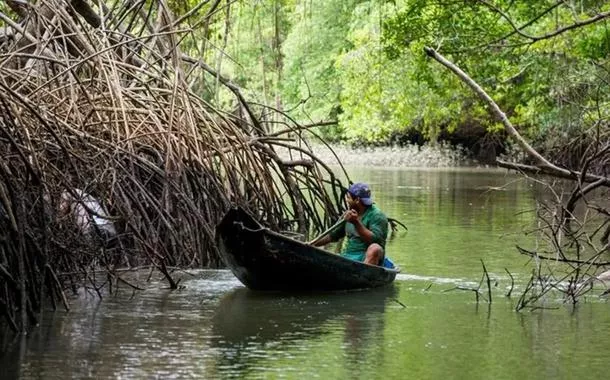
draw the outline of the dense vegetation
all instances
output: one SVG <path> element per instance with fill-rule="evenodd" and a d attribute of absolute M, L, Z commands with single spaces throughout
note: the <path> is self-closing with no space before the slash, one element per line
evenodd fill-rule
<path fill-rule="evenodd" d="M 609 4 L 604 1 L 546 1 L 370 0 L 260 0 L 256 1 L 217 2 L 219 16 L 205 32 L 210 46 L 205 58 L 238 84 L 252 100 L 283 110 L 304 124 L 335 120 L 338 124 L 321 128 L 326 137 L 352 143 L 422 142 L 443 139 L 462 144 L 491 157 L 503 149 L 505 137 L 499 124 L 490 118 L 483 105 L 455 78 L 426 58 L 422 47 L 429 45 L 454 61 L 484 87 L 533 145 L 544 152 L 560 154 L 557 149 L 581 137 L 584 131 L 607 116 L 610 38 L 608 19 Z M 568 165 L 573 154 L 562 152 L 562 160 Z M 189 2 L 175 1 L 175 7 L 190 8 Z M 215 87 L 209 86 L 209 97 L 216 96 Z"/>
<path fill-rule="evenodd" d="M 230 206 L 239 205 L 274 230 L 294 232 L 302 239 L 337 220 L 342 200 L 342 181 L 311 152 L 295 124 L 282 119 L 284 131 L 268 134 L 266 124 L 254 114 L 255 105 L 245 102 L 238 89 L 196 57 L 180 50 L 181 40 L 188 46 L 200 36 L 189 34 L 163 2 L 89 2 L 85 0 L 46 0 L 37 2 L 7 1 L 0 10 L 0 173 L 0 332 L 4 327 L 3 318 L 14 331 L 24 331 L 38 323 L 39 313 L 46 304 L 70 306 L 64 291 L 82 289 L 101 296 L 106 288 L 111 292 L 121 283 L 135 290 L 141 287 L 121 277 L 125 266 L 147 266 L 162 273 L 172 289 L 179 288 L 171 267 L 222 266 L 214 230 Z M 221 111 L 193 89 L 209 80 L 231 91 L 242 113 L 240 117 Z"/>
<path fill-rule="evenodd" d="M 116 267 L 126 253 L 164 273 L 173 289 L 177 286 L 166 266 L 214 265 L 218 258 L 212 230 L 225 209 L 236 202 L 264 219 L 272 228 L 295 230 L 304 236 L 334 219 L 339 211 L 341 184 L 330 168 L 313 154 L 304 131 L 318 132 L 327 138 L 356 144 L 451 140 L 493 159 L 510 137 L 530 160 L 525 164 L 498 161 L 502 166 L 548 176 L 543 179 L 556 199 L 540 203 L 538 235 L 549 244 L 520 253 L 569 265 L 570 284 L 565 293 L 575 301 L 581 293 L 578 283 L 596 274 L 594 269 L 610 265 L 603 257 L 610 248 L 610 211 L 607 203 L 610 184 L 610 129 L 608 123 L 610 33 L 607 26 L 610 5 L 602 1 L 388 1 L 322 0 L 206 1 L 165 1 L 10 0 L 0 3 L 0 132 L 0 287 L 0 310 L 15 330 L 25 330 L 47 297 L 64 304 L 67 284 L 89 283 L 97 293 L 117 276 Z M 538 265 L 519 307 L 533 304 L 542 294 L 562 286 L 564 279 Z M 80 206 L 85 214 L 81 228 L 91 226 L 94 215 L 116 223 L 121 233 L 112 242 L 86 241 L 83 237 L 99 237 L 99 229 L 79 230 L 79 216 L 69 214 Z M 547 178 L 570 179 L 571 190 L 555 193 L 555 182 Z M 108 213 L 87 209 L 93 196 L 108 206 Z M 91 275 L 103 266 L 109 279 L 99 285 Z M 81 241 L 92 253 L 73 245 Z"/>
<path fill-rule="evenodd" d="M 597 272 L 609 264 L 606 257 L 610 247 L 610 211 L 607 203 L 610 184 L 610 129 L 608 124 L 610 92 L 610 3 L 597 0 L 543 0 L 537 1 L 489 0 L 323 0 L 267 0 L 251 2 L 213 3 L 224 8 L 224 16 L 214 22 L 204 37 L 217 48 L 206 51 L 205 61 L 215 60 L 216 69 L 234 79 L 253 101 L 271 106 L 306 126 L 318 126 L 325 137 L 354 144 L 437 141 L 441 139 L 465 145 L 476 154 L 492 160 L 506 148 L 512 161 L 526 160 L 526 166 L 498 160 L 499 165 L 538 175 L 537 179 L 554 195 L 550 201 L 541 197 L 536 212 L 538 227 L 533 231 L 543 243 L 532 249 L 518 247 L 521 253 L 536 258 L 530 282 L 520 298 L 517 309 L 534 306 L 548 291 L 559 290 L 574 304 L 586 291 L 582 283 L 591 283 L 609 274 Z M 209 85 L 209 98 L 214 97 L 219 106 L 232 106 Z M 557 183 L 556 178 L 571 180 L 567 185 Z M 556 191 L 558 186 L 565 186 L 564 191 Z"/>

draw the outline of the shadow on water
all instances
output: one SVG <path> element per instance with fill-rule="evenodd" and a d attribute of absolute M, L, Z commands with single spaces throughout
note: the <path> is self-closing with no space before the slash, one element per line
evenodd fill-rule
<path fill-rule="evenodd" d="M 103 332 L 102 314 L 98 312 L 101 304 L 98 298 L 93 300 L 82 301 L 82 305 L 86 304 L 90 305 L 85 312 L 73 309 L 70 314 L 59 311 L 55 312 L 48 310 L 39 315 L 40 324 L 29 331 L 27 335 L 20 335 L 4 329 L 6 335 L 0 339 L 0 379 L 58 378 L 73 377 L 80 378 L 90 376 L 91 362 L 104 353 L 96 351 L 96 342 Z M 66 365 L 58 366 L 52 364 L 57 360 Z M 79 300 L 75 299 L 73 305 L 79 304 Z"/>
<path fill-rule="evenodd" d="M 19 375 L 19 366 L 25 355 L 25 350 L 26 344 L 25 342 L 26 336 L 15 334 L 7 326 L 0 324 L 0 363 L 4 363 L 0 368 L 0 379 L 16 379 Z"/>
<path fill-rule="evenodd" d="M 248 373 L 252 367 L 260 367 L 261 353 L 268 357 L 283 357 L 297 354 L 306 342 L 310 343 L 325 335 L 338 333 L 344 337 L 337 344 L 346 348 L 349 361 L 351 355 L 356 360 L 360 360 L 370 344 L 372 336 L 380 336 L 379 332 L 383 331 L 384 315 L 387 305 L 395 302 L 398 290 L 395 285 L 382 288 L 364 291 L 302 294 L 270 293 L 256 292 L 243 288 L 236 289 L 223 296 L 212 319 L 212 346 L 219 351 L 218 369 L 222 372 Z"/>

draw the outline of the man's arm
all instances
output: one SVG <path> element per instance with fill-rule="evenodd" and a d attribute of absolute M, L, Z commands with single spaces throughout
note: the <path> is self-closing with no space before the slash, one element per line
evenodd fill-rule
<path fill-rule="evenodd" d="M 316 241 L 310 244 L 314 246 L 321 246 L 337 241 L 345 236 L 345 223 L 344 222 L 335 225 L 332 230 L 322 237 Z"/>
<path fill-rule="evenodd" d="M 323 246 L 332 242 L 332 240 L 330 234 L 328 234 L 326 235 L 312 244 L 314 246 Z"/>
<path fill-rule="evenodd" d="M 361 222 L 361 221 L 357 219 L 353 224 L 354 224 L 356 231 L 360 237 L 365 243 L 370 244 L 373 242 L 374 236 L 373 232 L 365 227 Z"/>
<path fill-rule="evenodd" d="M 374 236 L 373 232 L 366 228 L 361 222 L 356 211 L 350 209 L 345 216 L 345 220 L 350 223 L 354 225 L 356 231 L 360 237 L 366 244 L 370 244 L 373 242 Z"/>
<path fill-rule="evenodd" d="M 378 243 L 383 245 L 387 235 L 387 224 L 388 222 L 385 216 L 375 218 L 370 224 L 369 228 L 366 228 L 358 218 L 358 214 L 354 212 L 346 216 L 346 220 L 354 225 L 356 231 L 362 240 L 367 244 Z"/>

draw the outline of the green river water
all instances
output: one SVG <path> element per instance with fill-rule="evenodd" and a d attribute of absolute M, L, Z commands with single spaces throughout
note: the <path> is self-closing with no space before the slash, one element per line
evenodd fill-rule
<path fill-rule="evenodd" d="M 146 284 L 147 290 L 134 294 L 126 288 L 101 300 L 84 292 L 72 301 L 72 311 L 45 312 L 42 324 L 25 338 L 2 336 L 0 379 L 28 379 L 113 378 L 128 379 L 215 378 L 276 379 L 605 379 L 610 346 L 603 335 L 610 330 L 609 306 L 604 298 L 590 297 L 575 308 L 551 297 L 547 302 L 548 309 L 516 312 L 514 308 L 531 270 L 526 257 L 519 255 L 514 245 L 531 243 L 521 231 L 533 225 L 533 185 L 501 170 L 422 170 L 349 168 L 352 179 L 370 182 L 379 208 L 408 226 L 408 233 L 401 230 L 387 243 L 390 257 L 403 268 L 391 289 L 345 293 L 296 295 L 252 293 L 243 287 L 229 271 L 202 270 L 183 276 L 184 290 L 169 291 L 161 280 Z M 450 289 L 477 286 L 482 274 L 482 259 L 493 279 L 493 303 L 476 302 L 473 292 Z M 511 297 L 505 296 L 512 286 L 507 270 L 515 277 L 515 287 Z"/>

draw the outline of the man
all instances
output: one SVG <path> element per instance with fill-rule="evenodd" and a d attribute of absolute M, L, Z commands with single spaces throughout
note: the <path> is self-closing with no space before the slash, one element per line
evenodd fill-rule
<path fill-rule="evenodd" d="M 348 240 L 342 253 L 344 257 L 357 261 L 362 261 L 366 264 L 375 265 L 382 265 L 388 229 L 388 219 L 373 203 L 370 187 L 364 183 L 355 183 L 349 187 L 346 196 L 348 209 L 344 215 L 344 223 L 317 241 L 312 245 L 321 246 L 336 241 L 345 236 Z"/>

